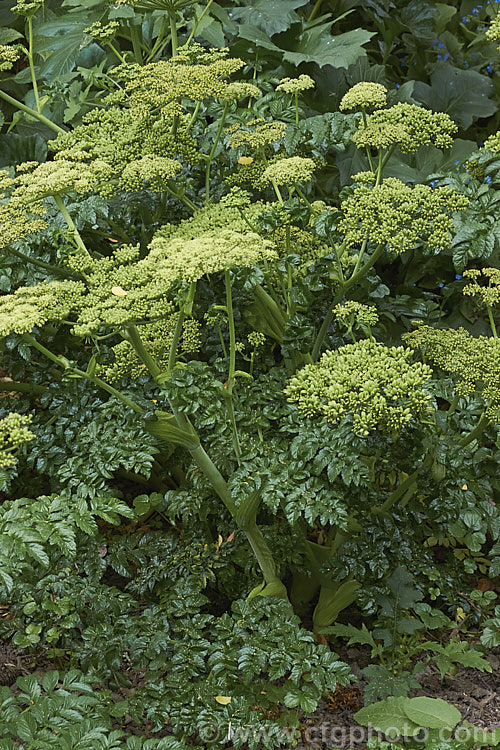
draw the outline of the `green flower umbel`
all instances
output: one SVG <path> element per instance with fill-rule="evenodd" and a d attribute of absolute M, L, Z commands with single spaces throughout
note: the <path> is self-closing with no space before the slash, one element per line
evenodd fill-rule
<path fill-rule="evenodd" d="M 423 364 L 410 362 L 412 351 L 403 347 L 388 347 L 370 340 L 364 340 L 341 347 L 334 351 L 327 351 L 316 364 L 306 365 L 290 380 L 285 390 L 289 401 L 297 403 L 300 410 L 308 417 L 320 416 L 335 425 L 348 415 L 352 415 L 354 431 L 366 436 L 373 430 L 392 431 L 402 429 L 413 420 L 423 417 L 428 409 L 429 397 L 424 388 L 432 373 L 431 368 Z"/>

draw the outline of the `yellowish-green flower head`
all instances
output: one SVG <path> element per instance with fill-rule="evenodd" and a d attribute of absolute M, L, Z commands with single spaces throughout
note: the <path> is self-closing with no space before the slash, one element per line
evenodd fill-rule
<path fill-rule="evenodd" d="M 23 444 L 32 440 L 37 436 L 28 427 L 32 421 L 32 417 L 15 413 L 10 413 L 0 421 L 0 471 L 11 468 L 16 465 L 15 451 Z"/>
<path fill-rule="evenodd" d="M 413 152 L 423 145 L 434 145 L 439 148 L 450 148 L 454 142 L 452 137 L 457 131 L 457 126 L 449 116 L 445 113 L 431 111 L 416 105 L 400 102 L 392 107 L 376 111 L 368 117 L 366 128 L 363 122 L 359 123 L 358 130 L 353 137 L 353 141 L 358 148 L 365 148 L 386 149 L 394 146 L 407 153 Z"/>
<path fill-rule="evenodd" d="M 484 268 L 482 269 L 473 269 L 464 271 L 463 275 L 464 279 L 470 279 L 472 280 L 463 287 L 463 294 L 473 297 L 476 301 L 488 307 L 492 307 L 500 303 L 500 269 L 496 268 Z"/>
<path fill-rule="evenodd" d="M 140 159 L 129 163 L 124 169 L 119 180 L 120 187 L 128 191 L 141 190 L 147 185 L 150 190 L 160 192 L 165 189 L 165 185 L 169 180 L 173 179 L 182 168 L 181 163 L 175 160 L 164 157 L 154 156 L 145 156 Z"/>
<path fill-rule="evenodd" d="M 374 430 L 396 431 L 425 416 L 429 403 L 429 397 L 425 390 L 425 386 L 432 374 L 431 368 L 424 364 L 411 362 L 412 351 L 403 347 L 389 347 L 367 339 L 325 353 L 316 364 L 306 365 L 289 381 L 285 391 L 289 401 L 297 403 L 299 410 L 307 417 L 321 417 L 335 425 L 351 414 L 355 432 L 366 436 Z"/>
<path fill-rule="evenodd" d="M 248 123 L 244 128 L 238 124 L 232 126 L 225 131 L 230 134 L 229 143 L 230 147 L 236 149 L 245 146 L 255 149 L 263 148 L 284 138 L 286 134 L 287 127 L 285 123 L 278 121 L 266 122 L 259 118 L 259 119 Z"/>
<path fill-rule="evenodd" d="M 500 18 L 497 14 L 496 17 L 492 20 L 490 25 L 486 32 L 485 36 L 488 41 L 500 41 Z"/>
<path fill-rule="evenodd" d="M 354 324 L 369 327 L 376 325 L 379 319 L 379 317 L 375 307 L 367 305 L 352 300 L 348 300 L 336 306 L 333 310 L 337 319 L 341 321 L 346 325 L 351 326 Z"/>
<path fill-rule="evenodd" d="M 16 5 L 11 8 L 11 11 L 19 15 L 22 15 L 28 18 L 31 17 L 43 6 L 44 0 L 17 0 Z"/>
<path fill-rule="evenodd" d="M 484 144 L 484 148 L 489 150 L 495 153 L 500 153 L 500 131 L 498 131 L 492 135 L 488 138 L 486 140 Z"/>
<path fill-rule="evenodd" d="M 381 84 L 372 82 L 361 82 L 354 85 L 343 97 L 338 108 L 342 111 L 369 109 L 378 109 L 386 106 L 387 98 L 387 88 Z"/>
<path fill-rule="evenodd" d="M 82 282 L 66 281 L 58 281 L 44 282 L 32 287 L 21 287 L 12 294 L 0 296 L 0 338 L 13 333 L 20 334 L 30 332 L 34 326 L 42 326 L 49 321 L 58 321 L 66 318 L 79 303 L 85 291 L 85 287 Z"/>
<path fill-rule="evenodd" d="M 282 91 L 288 94 L 294 94 L 305 90 L 314 88 L 315 84 L 314 80 L 306 74 L 302 74 L 297 78 L 292 78 L 286 77 L 280 80 L 280 82 L 276 87 L 276 91 Z"/>
<path fill-rule="evenodd" d="M 10 70 L 17 61 L 21 56 L 21 50 L 19 46 L 0 45 L 0 71 L 5 71 Z"/>
<path fill-rule="evenodd" d="M 71 192 L 86 195 L 95 192 L 99 192 L 99 188 L 106 185 L 113 175 L 111 168 L 107 163 L 99 159 L 90 164 L 82 164 L 60 158 L 53 161 L 40 164 L 30 172 L 25 173 L 24 169 L 17 177 L 17 187 L 12 197 L 13 201 L 29 205 L 49 196 L 62 195 Z"/>
<path fill-rule="evenodd" d="M 104 25 L 100 22 L 96 22 L 84 29 L 84 33 L 105 43 L 110 40 L 115 36 L 117 31 L 120 26 L 119 22 L 115 21 L 110 21 Z"/>
<path fill-rule="evenodd" d="M 404 337 L 411 347 L 420 349 L 425 352 L 426 359 L 435 366 L 450 373 L 457 381 L 456 391 L 459 395 L 468 395 L 479 391 L 487 404 L 486 415 L 489 420 L 496 423 L 500 422 L 500 340 L 483 336 L 474 337 L 464 329 L 437 329 L 423 325 Z"/>
<path fill-rule="evenodd" d="M 246 98 L 259 98 L 262 94 L 261 90 L 255 85 L 245 82 L 230 82 L 225 88 L 225 89 L 219 97 L 220 100 L 226 102 L 235 101 Z"/>
<path fill-rule="evenodd" d="M 277 259 L 277 253 L 273 243 L 250 231 L 242 233 L 227 229 L 211 230 L 192 239 L 176 238 L 166 239 L 159 232 L 153 239 L 150 246 L 151 250 L 147 262 L 156 266 L 159 279 L 195 281 L 204 276 L 238 267 L 251 267 L 264 260 L 272 261 Z"/>
<path fill-rule="evenodd" d="M 359 246 L 367 237 L 373 243 L 384 245 L 393 252 L 401 253 L 423 243 L 434 249 L 446 248 L 449 244 L 453 225 L 451 214 L 466 207 L 469 201 L 465 196 L 460 195 L 453 189 L 444 187 L 434 188 L 419 184 L 412 186 L 407 185 L 395 178 L 387 178 L 378 186 L 370 187 L 365 184 L 360 184 L 352 195 L 343 202 L 341 207 L 345 217 L 339 222 L 339 230 L 344 233 L 347 247 Z"/>
<path fill-rule="evenodd" d="M 296 156 L 276 161 L 270 164 L 264 171 L 261 178 L 262 184 L 290 185 L 310 181 L 316 168 L 316 164 L 312 159 Z"/>

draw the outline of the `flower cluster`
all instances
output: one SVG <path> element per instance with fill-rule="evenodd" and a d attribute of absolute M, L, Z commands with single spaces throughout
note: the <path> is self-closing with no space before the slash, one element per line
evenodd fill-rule
<path fill-rule="evenodd" d="M 0 421 L 0 470 L 4 470 L 15 466 L 16 460 L 13 454 L 21 445 L 35 438 L 34 433 L 29 430 L 28 426 L 32 421 L 32 417 L 15 413 L 10 413 Z"/>
<path fill-rule="evenodd" d="M 484 148 L 496 154 L 500 153 L 500 131 L 497 132 L 488 137 L 484 143 Z"/>
<path fill-rule="evenodd" d="M 499 421 L 500 413 L 500 340 L 483 336 L 476 338 L 464 329 L 437 329 L 423 325 L 404 337 L 411 347 L 423 349 L 427 359 L 433 364 L 457 378 L 457 394 L 468 395 L 480 391 L 487 404 L 486 415 L 490 421 Z"/>
<path fill-rule="evenodd" d="M 288 94 L 292 94 L 309 89 L 314 88 L 315 84 L 314 80 L 306 74 L 302 74 L 297 78 L 292 78 L 286 77 L 280 80 L 280 82 L 276 87 L 276 91 L 282 91 Z"/>
<path fill-rule="evenodd" d="M 233 92 L 229 98 L 240 98 L 241 88 L 228 83 L 227 79 L 243 67 L 243 60 L 227 57 L 227 50 L 206 51 L 199 45 L 192 45 L 187 56 L 182 56 L 182 47 L 178 56 L 170 60 L 163 60 L 141 66 L 135 64 L 118 66 L 113 73 L 114 77 L 123 82 L 129 106 L 138 111 L 146 111 L 157 110 L 161 115 L 169 117 L 182 113 L 182 100 L 203 101 L 213 98 L 222 99 L 227 95 L 228 86 L 233 86 L 229 90 Z M 260 94 L 259 90 L 251 84 L 243 84 L 246 92 L 244 96 Z"/>
<path fill-rule="evenodd" d="M 246 82 L 232 82 L 227 85 L 222 93 L 218 97 L 220 100 L 225 102 L 236 101 L 246 98 L 259 98 L 262 94 L 261 90 L 253 84 Z"/>
<path fill-rule="evenodd" d="M 274 184 L 279 186 L 286 185 L 293 185 L 299 182 L 310 182 L 317 164 L 311 159 L 298 156 L 293 156 L 275 161 L 268 166 L 264 171 L 261 178 L 262 184 Z"/>
<path fill-rule="evenodd" d="M 277 253 L 273 243 L 250 231 L 243 233 L 227 229 L 211 230 L 192 239 L 179 238 L 165 239 L 160 232 L 154 237 L 150 245 L 151 251 L 145 263 L 152 264 L 157 270 L 158 279 L 170 282 L 180 279 L 192 282 L 208 275 L 240 266 L 247 267 L 256 265 L 263 260 L 273 261 L 277 259 Z"/>
<path fill-rule="evenodd" d="M 96 160 L 91 164 L 79 163 L 61 158 L 40 164 L 31 171 L 26 172 L 23 168 L 16 178 L 16 188 L 11 197 L 12 203 L 28 206 L 39 201 L 48 196 L 63 195 L 69 192 L 74 192 L 80 195 L 85 195 L 95 192 L 108 193 L 110 180 L 113 175 L 111 168 L 107 163 L 101 160 Z"/>
<path fill-rule="evenodd" d="M 366 109 L 379 109 L 386 106 L 387 96 L 387 88 L 381 84 L 372 82 L 361 82 L 354 85 L 343 97 L 339 105 L 339 110 L 344 111 Z"/>
<path fill-rule="evenodd" d="M 118 21 L 110 21 L 104 25 L 100 22 L 96 22 L 84 29 L 84 33 L 105 43 L 114 37 L 120 25 Z"/>
<path fill-rule="evenodd" d="M 355 325 L 369 328 L 377 324 L 379 317 L 375 307 L 370 305 L 366 305 L 352 300 L 348 300 L 343 303 L 337 305 L 333 310 L 337 319 L 343 322 L 346 326 L 351 327 Z"/>
<path fill-rule="evenodd" d="M 423 388 L 433 372 L 426 364 L 408 362 L 413 352 L 403 347 L 389 347 L 367 339 L 325 353 L 316 364 L 306 365 L 290 380 L 285 390 L 288 400 L 297 403 L 300 410 L 308 417 L 320 416 L 335 425 L 348 415 L 352 415 L 354 431 L 365 436 L 373 430 L 391 431 L 403 429 L 414 419 L 421 418 L 427 412 L 429 397 Z"/>
<path fill-rule="evenodd" d="M 129 191 L 140 190 L 147 184 L 150 190 L 160 192 L 164 189 L 166 183 L 175 177 L 182 167 L 181 163 L 169 158 L 157 156 L 145 156 L 140 159 L 129 163 L 124 169 L 121 175 L 120 182 L 120 186 L 124 189 Z"/>
<path fill-rule="evenodd" d="M 21 48 L 18 46 L 0 45 L 0 71 L 6 71 L 11 69 L 16 62 L 21 56 Z"/>
<path fill-rule="evenodd" d="M 482 269 L 472 269 L 463 272 L 463 279 L 472 279 L 472 281 L 465 285 L 462 291 L 465 295 L 470 296 L 489 308 L 500 303 L 500 269 L 494 268 L 484 268 Z M 487 280 L 487 284 L 479 282 Z"/>
<path fill-rule="evenodd" d="M 16 5 L 10 9 L 12 12 L 27 17 L 31 17 L 43 6 L 44 0 L 17 0 Z"/>
<path fill-rule="evenodd" d="M 267 122 L 260 118 L 256 120 L 248 122 L 244 129 L 241 125 L 236 124 L 225 130 L 230 135 L 229 142 L 230 147 L 236 149 L 244 146 L 256 149 L 261 149 L 284 138 L 285 136 L 287 127 L 285 123 L 278 121 Z"/>
<path fill-rule="evenodd" d="M 500 17 L 497 15 L 492 21 L 489 27 L 486 32 L 485 36 L 488 41 L 500 41 Z"/>
<path fill-rule="evenodd" d="M 409 153 L 415 151 L 422 145 L 434 145 L 439 148 L 450 148 L 453 143 L 452 135 L 456 133 L 458 128 L 451 118 L 445 113 L 431 111 L 417 105 L 400 102 L 392 107 L 375 111 L 368 119 L 366 125 L 361 121 L 358 126 L 358 130 L 353 137 L 353 142 L 360 148 L 367 148 L 386 149 L 397 146 L 401 151 Z"/>
<path fill-rule="evenodd" d="M 40 326 L 49 321 L 58 321 L 66 318 L 82 298 L 85 288 L 81 282 L 67 281 L 58 281 L 44 282 L 32 287 L 21 287 L 12 294 L 0 296 L 0 336 L 4 336 L 14 333 L 20 334 L 29 332 L 34 326 Z"/>
<path fill-rule="evenodd" d="M 346 245 L 350 247 L 358 245 L 368 237 L 373 243 L 386 245 L 392 251 L 401 253 L 422 243 L 436 249 L 445 247 L 449 244 L 452 225 L 451 213 L 464 208 L 468 205 L 468 199 L 451 188 L 442 187 L 434 189 L 426 185 L 418 184 L 412 187 L 394 178 L 387 178 L 379 185 L 372 188 L 361 183 L 351 196 L 342 203 L 343 218 L 339 224 L 339 230 L 345 234 Z"/>

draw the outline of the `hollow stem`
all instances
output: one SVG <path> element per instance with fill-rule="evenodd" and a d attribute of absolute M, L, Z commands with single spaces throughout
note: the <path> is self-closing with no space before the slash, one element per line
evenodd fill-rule
<path fill-rule="evenodd" d="M 36 395 L 40 395 L 44 393 L 45 387 L 40 385 L 36 385 L 31 383 L 20 382 L 0 380 L 0 392 L 6 392 L 8 391 L 26 393 Z"/>
<path fill-rule="evenodd" d="M 498 339 L 498 335 L 495 323 L 493 316 L 492 309 L 490 305 L 486 305 L 487 312 L 492 332 L 492 334 L 495 339 Z"/>
<path fill-rule="evenodd" d="M 225 395 L 226 405 L 233 435 L 233 445 L 236 457 L 239 463 L 241 457 L 241 451 L 236 421 L 234 412 L 233 395 L 233 391 L 236 367 L 236 341 L 234 315 L 232 300 L 231 278 L 229 270 L 225 270 L 226 303 L 229 329 L 229 365 L 227 391 Z"/>
<path fill-rule="evenodd" d="M 31 257 L 26 255 L 20 251 L 9 246 L 8 250 L 8 254 L 14 255 L 14 256 L 19 258 L 25 262 L 48 271 L 49 271 L 55 275 L 61 276 L 65 278 L 77 278 L 81 280 L 82 276 L 65 268 L 57 266 Z"/>
<path fill-rule="evenodd" d="M 207 13 L 210 7 L 214 0 L 209 0 L 207 4 L 202 12 L 198 18 L 197 18 L 184 46 L 188 47 L 195 35 L 197 29 L 200 23 L 203 18 Z"/>
<path fill-rule="evenodd" d="M 63 134 L 67 132 L 66 130 L 53 122 L 39 112 L 24 104 L 0 89 L 0 97 L 13 106 L 36 119 L 59 134 Z"/>
<path fill-rule="evenodd" d="M 479 437 L 483 431 L 485 426 L 487 422 L 487 419 L 484 412 L 483 412 L 475 428 L 467 435 L 460 441 L 460 446 L 464 447 L 471 443 L 471 442 Z"/>
<path fill-rule="evenodd" d="M 169 15 L 170 32 L 171 38 L 171 54 L 172 58 L 176 57 L 177 55 L 178 44 L 177 23 L 175 12 L 170 12 Z"/>
<path fill-rule="evenodd" d="M 57 194 L 53 196 L 62 215 L 65 220 L 68 227 L 72 233 L 76 246 L 81 250 L 89 257 L 91 257 L 89 251 L 88 251 L 74 222 L 67 209 L 61 196 Z"/>
<path fill-rule="evenodd" d="M 21 338 L 49 359 L 63 369 L 72 373 L 81 378 L 87 379 L 97 386 L 120 400 L 137 413 L 142 413 L 144 409 L 127 396 L 96 376 L 79 369 L 71 364 L 68 359 L 60 355 L 57 355 L 49 350 L 28 333 L 24 333 Z"/>
<path fill-rule="evenodd" d="M 131 24 L 130 27 L 131 39 L 135 61 L 142 66 L 143 62 L 143 58 L 142 54 L 140 34 L 138 26 Z"/>
<path fill-rule="evenodd" d="M 243 519 L 240 510 L 234 502 L 226 482 L 221 474 L 200 443 L 195 446 L 186 446 L 196 466 L 201 470 L 224 505 L 238 525 L 244 531 L 263 574 L 266 584 L 279 582 L 273 557 L 268 545 L 254 519 Z M 155 378 L 158 367 L 142 342 L 137 331 L 133 336 L 133 344 L 137 354 Z M 174 416 L 178 426 L 183 432 L 196 435 L 195 431 L 186 414 L 178 411 L 172 402 L 169 402 L 171 411 Z M 182 307 L 180 318 L 182 317 L 183 308 Z"/>
<path fill-rule="evenodd" d="M 210 176 L 211 164 L 215 154 L 222 132 L 229 107 L 229 102 L 225 102 L 218 128 L 213 145 L 208 156 L 205 174 L 205 205 L 208 201 L 210 196 Z"/>
<path fill-rule="evenodd" d="M 27 20 L 28 26 L 28 59 L 30 71 L 33 90 L 38 114 L 41 114 L 41 109 L 40 100 L 34 65 L 33 52 L 33 19 L 30 15 Z"/>

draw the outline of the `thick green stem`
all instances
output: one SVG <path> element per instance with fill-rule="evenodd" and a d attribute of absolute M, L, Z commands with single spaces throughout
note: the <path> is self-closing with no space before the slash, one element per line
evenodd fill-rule
<path fill-rule="evenodd" d="M 380 149 L 378 156 L 378 165 L 376 178 L 375 187 L 378 187 L 380 183 L 382 175 L 383 165 L 383 161 L 382 152 Z"/>
<path fill-rule="evenodd" d="M 30 15 L 28 18 L 28 58 L 31 76 L 32 85 L 38 114 L 41 114 L 41 108 L 37 82 L 36 77 L 34 66 L 33 53 L 33 19 Z"/>
<path fill-rule="evenodd" d="M 211 164 L 215 154 L 222 132 L 229 107 L 229 102 L 225 102 L 218 128 L 212 148 L 208 156 L 205 175 L 205 204 L 208 202 L 210 194 L 210 176 Z"/>
<path fill-rule="evenodd" d="M 295 91 L 294 94 L 295 114 L 295 122 L 297 126 L 299 123 L 299 114 L 298 95 L 298 91 Z"/>
<path fill-rule="evenodd" d="M 178 43 L 177 26 L 177 21 L 176 16 L 174 11 L 169 14 L 169 19 L 171 39 L 171 54 L 172 58 L 177 56 Z"/>
<path fill-rule="evenodd" d="M 5 392 L 10 391 L 17 392 L 26 393 L 34 395 L 42 395 L 45 390 L 45 386 L 37 385 L 30 383 L 18 382 L 12 381 L 0 380 L 0 392 Z"/>
<path fill-rule="evenodd" d="M 61 213 L 73 235 L 76 246 L 81 250 L 89 257 L 91 257 L 89 251 L 88 251 L 74 222 L 67 209 L 61 196 L 57 194 L 53 196 Z"/>
<path fill-rule="evenodd" d="M 308 23 L 312 22 L 316 17 L 318 14 L 321 7 L 322 1 L 323 0 L 316 0 L 316 2 L 307 20 Z"/>
<path fill-rule="evenodd" d="M 366 153 L 371 171 L 375 174 L 375 170 L 373 160 L 369 146 L 367 146 L 366 149 Z M 367 119 L 366 112 L 364 108 L 362 108 L 362 115 L 363 123 L 365 130 L 367 127 Z"/>
<path fill-rule="evenodd" d="M 413 486 L 417 487 L 417 480 L 420 473 L 423 469 L 431 465 L 433 459 L 431 455 L 427 454 L 421 466 L 417 469 L 402 482 L 398 486 L 386 499 L 381 506 L 376 506 L 370 511 L 374 514 L 386 514 L 403 496 L 407 491 L 413 488 Z"/>
<path fill-rule="evenodd" d="M 487 312 L 492 332 L 492 334 L 495 339 L 498 339 L 498 335 L 495 323 L 493 316 L 492 310 L 490 305 L 486 305 Z"/>
<path fill-rule="evenodd" d="M 189 208 L 195 212 L 198 208 L 188 197 L 182 194 L 177 192 L 173 189 L 166 183 L 164 181 L 163 185 L 164 189 L 170 194 L 175 197 L 183 203 Z"/>
<path fill-rule="evenodd" d="M 161 370 L 155 360 L 146 348 L 141 338 L 138 330 L 133 323 L 126 328 L 126 333 L 125 335 L 127 339 L 131 344 L 141 360 L 146 366 L 153 376 L 155 379 L 161 374 Z"/>
<path fill-rule="evenodd" d="M 135 60 L 138 64 L 143 65 L 143 58 L 142 54 L 140 33 L 138 26 L 132 24 L 130 25 L 131 39 Z"/>
<path fill-rule="evenodd" d="M 176 422 L 182 433 L 196 437 L 196 446 L 193 440 L 187 442 L 185 446 L 191 455 L 194 462 L 203 473 L 220 499 L 233 518 L 246 535 L 262 571 L 266 584 L 280 583 L 276 573 L 276 568 L 272 554 L 260 530 L 257 526 L 254 518 L 243 518 L 240 510 L 233 501 L 231 494 L 222 475 L 199 442 L 193 427 L 185 414 L 177 410 L 171 402 L 170 407 Z M 136 352 L 153 376 L 157 377 L 158 367 L 144 345 L 137 330 L 132 330 L 131 342 Z M 184 305 L 180 313 L 179 319 L 183 318 Z"/>
<path fill-rule="evenodd" d="M 97 386 L 120 400 L 137 413 L 142 413 L 143 409 L 129 397 L 122 393 L 112 386 L 99 378 L 76 367 L 72 366 L 68 359 L 63 356 L 55 354 L 44 346 L 28 333 L 24 333 L 22 337 L 25 341 L 43 354 L 52 361 L 63 369 L 75 374 L 77 377 L 87 379 Z"/>
<path fill-rule="evenodd" d="M 197 20 L 196 20 L 192 30 L 188 37 L 187 41 L 186 41 L 184 46 L 187 47 L 191 42 L 201 21 L 208 11 L 210 7 L 214 0 L 209 0 L 207 4 Z"/>
<path fill-rule="evenodd" d="M 82 277 L 78 274 L 67 269 L 30 257 L 19 251 L 9 246 L 7 253 L 13 255 L 21 259 L 26 262 L 35 266 L 49 271 L 55 275 L 59 275 L 65 278 L 74 278 L 81 279 Z"/>
<path fill-rule="evenodd" d="M 167 373 L 170 374 L 173 370 L 176 363 L 177 351 L 182 331 L 184 321 L 188 310 L 192 306 L 196 289 L 196 282 L 192 282 L 190 285 L 186 302 L 181 306 L 174 330 L 169 352 L 169 355 L 167 367 Z"/>
<path fill-rule="evenodd" d="M 52 122 L 47 117 L 26 105 L 16 99 L 0 89 L 0 97 L 13 106 L 22 111 L 28 114 L 59 134 L 63 134 L 67 132 L 65 129 Z"/>
<path fill-rule="evenodd" d="M 311 352 L 311 357 L 313 361 L 317 361 L 325 337 L 334 317 L 333 309 L 338 301 L 342 298 L 346 291 L 362 278 L 375 263 L 383 252 L 384 246 L 379 244 L 374 252 L 362 267 L 358 271 L 359 262 L 364 252 L 364 248 L 366 245 L 366 240 L 360 251 L 357 264 L 351 277 L 343 284 L 334 298 L 331 309 L 328 312 L 319 331 Z"/>
<path fill-rule="evenodd" d="M 460 446 L 464 447 L 471 443 L 473 440 L 478 439 L 484 430 L 484 428 L 488 420 L 487 419 L 485 413 L 483 413 L 480 418 L 475 428 L 466 436 L 460 441 Z"/>
<path fill-rule="evenodd" d="M 110 41 L 109 42 L 108 40 L 107 45 L 111 50 L 113 53 L 122 64 L 126 63 L 126 61 L 124 57 L 116 48 Z"/>
<path fill-rule="evenodd" d="M 283 198 L 280 191 L 278 186 L 275 180 L 273 178 L 272 183 L 272 184 L 280 206 L 283 206 L 284 203 Z"/>
<path fill-rule="evenodd" d="M 229 333 L 229 365 L 227 391 L 225 395 L 226 404 L 233 435 L 233 446 L 237 460 L 239 461 L 241 457 L 241 452 L 236 421 L 234 412 L 233 395 L 233 391 L 236 367 L 236 340 L 234 314 L 232 300 L 231 278 L 230 271 L 226 269 L 225 274 L 226 306 L 228 319 Z"/>

